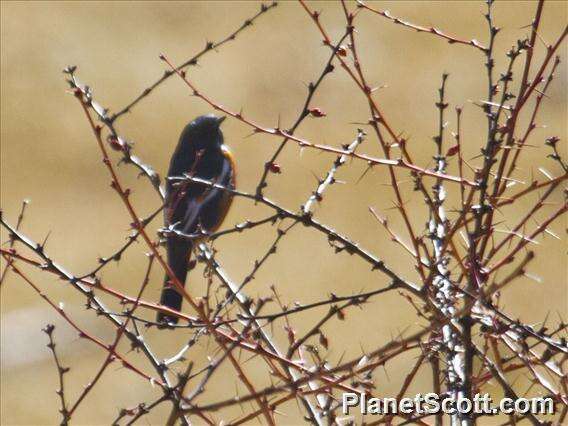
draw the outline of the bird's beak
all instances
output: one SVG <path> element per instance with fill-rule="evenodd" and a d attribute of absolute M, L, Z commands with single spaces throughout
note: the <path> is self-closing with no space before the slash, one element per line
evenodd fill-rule
<path fill-rule="evenodd" d="M 218 117 L 217 120 L 218 125 L 220 126 L 222 122 L 226 119 L 226 116 L 220 116 L 222 117 Z"/>

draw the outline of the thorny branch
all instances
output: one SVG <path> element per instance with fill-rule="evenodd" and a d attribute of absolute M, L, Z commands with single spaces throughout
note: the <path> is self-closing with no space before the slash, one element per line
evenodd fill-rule
<path fill-rule="evenodd" d="M 536 150 L 535 161 L 554 160 L 564 174 L 556 177 L 540 168 L 546 179 L 524 183 L 515 178 L 522 152 L 526 151 L 560 62 L 558 53 L 568 33 L 566 28 L 540 52 L 538 43 L 545 1 L 537 2 L 528 38 L 519 40 L 506 54 L 508 61 L 501 73 L 497 68 L 495 42 L 501 30 L 495 21 L 492 0 L 487 1 L 485 19 L 488 25 L 488 43 L 455 36 L 436 28 L 418 25 L 367 4 L 340 2 L 344 20 L 341 36 L 334 43 L 320 13 L 301 0 L 298 8 L 306 12 L 330 55 L 318 77 L 310 83 L 295 122 L 287 129 L 261 124 L 218 103 L 189 79 L 186 71 L 204 55 L 230 42 L 277 4 L 267 4 L 224 39 L 208 43 L 200 52 L 176 67 L 162 54 L 161 58 L 170 68 L 128 104 L 112 115 L 94 100 L 92 89 L 78 82 L 75 66 L 64 70 L 72 91 L 82 109 L 111 179 L 111 186 L 122 202 L 132 229 L 121 246 L 81 276 L 73 274 L 46 254 L 45 243 L 39 244 L 20 231 L 26 202 L 14 226 L 0 215 L 0 223 L 8 234 L 7 247 L 0 248 L 0 254 L 6 265 L 0 279 L 3 283 L 9 269 L 36 292 L 84 339 L 106 352 L 104 361 L 71 405 L 63 379 L 68 370 L 61 364 L 49 325 L 45 328 L 58 373 L 61 423 L 67 425 L 78 409 L 87 405 L 89 392 L 102 385 L 101 376 L 115 360 L 150 386 L 158 387 L 161 394 L 119 411 L 113 424 L 132 424 L 170 402 L 166 424 L 215 424 L 226 421 L 224 410 L 239 405 L 244 412 L 229 424 L 244 424 L 258 417 L 267 424 L 277 424 L 295 398 L 302 415 L 313 424 L 359 423 L 354 415 L 341 419 L 341 392 L 365 393 L 369 398 L 384 393 L 375 372 L 392 362 L 413 359 L 399 380 L 398 399 L 404 397 L 429 366 L 433 389 L 438 395 L 470 398 L 494 381 L 508 397 L 538 394 L 550 396 L 559 408 L 555 420 L 562 424 L 568 413 L 568 400 L 566 323 L 531 325 L 516 316 L 510 303 L 505 311 L 502 290 L 514 288 L 522 277 L 531 277 L 530 270 L 541 253 L 534 247 L 545 234 L 560 239 L 550 228 L 568 213 L 566 181 L 568 168 L 558 136 L 547 134 L 543 149 Z M 233 189 L 188 174 L 168 179 L 214 188 L 250 201 L 250 209 L 270 210 L 259 219 L 240 218 L 238 223 L 210 234 L 200 231 L 190 235 L 173 228 L 158 229 L 155 239 L 150 226 L 163 209 L 164 192 L 157 171 L 133 154 L 132 145 L 116 128 L 117 120 L 145 100 L 173 75 L 177 75 L 193 96 L 251 128 L 253 132 L 281 139 L 270 159 L 259 166 L 260 178 L 253 190 Z M 438 113 L 433 149 L 434 167 L 415 164 L 414 148 L 395 129 L 405 125 L 388 119 L 369 79 L 372 74 L 362 57 L 360 16 L 377 15 L 404 28 L 435 36 L 455 45 L 468 45 L 484 56 L 488 92 L 480 96 L 478 118 L 487 123 L 479 166 L 464 157 L 464 110 L 457 106 L 453 145 L 448 145 L 448 75 L 444 73 L 435 105 Z M 350 159 L 385 168 L 395 199 L 395 212 L 403 222 L 404 236 L 372 207 L 371 211 L 397 246 L 411 255 L 411 268 L 395 269 L 356 241 L 313 216 L 318 204 L 320 209 Z M 290 302 L 277 277 L 270 275 L 270 283 L 262 282 L 260 271 L 268 271 L 273 261 L 287 262 L 277 248 L 291 234 L 313 232 L 325 240 L 336 254 L 349 254 L 378 272 L 362 292 L 340 296 L 332 292 L 311 301 Z M 371 128 L 370 136 L 361 128 L 352 142 L 323 145 L 295 134 L 306 117 L 320 118 L 326 114 L 312 104 L 316 93 L 323 96 L 322 81 L 335 70 L 334 62 L 340 66 L 368 107 L 362 122 Z M 333 328 L 333 321 L 349 321 L 346 312 L 357 306 L 370 321 L 387 296 L 397 294 L 414 309 L 418 326 L 346 360 L 333 354 L 343 352 Z M 290 140 L 299 146 L 337 157 L 297 211 L 278 202 L 279 194 L 264 195 L 269 173 L 279 175 L 278 159 Z M 48 296 L 49 292 L 23 271 L 29 267 L 54 275 L 84 298 L 88 309 L 101 316 L 115 333 L 109 344 L 94 335 Z M 267 229 L 270 224 L 277 232 L 263 253 L 252 261 L 242 281 L 233 280 L 212 243 L 226 237 Z M 174 276 L 163 256 L 159 238 L 171 234 L 196 241 L 197 263 L 203 267 L 208 290 L 201 296 L 194 287 L 187 289 Z M 140 240 L 148 254 L 148 266 L 135 296 L 118 291 L 99 276 L 105 266 L 132 253 Z M 144 219 L 133 207 L 133 191 L 125 186 L 113 158 L 139 169 L 158 195 L 159 202 Z M 153 267 L 161 267 L 188 303 L 190 312 L 176 312 L 145 298 Z M 161 361 L 154 355 L 148 327 L 159 333 L 188 333 L 181 350 Z M 429 217 L 417 217 L 406 204 L 401 177 L 410 178 L 423 201 Z M 211 393 L 215 380 L 226 380 L 226 370 L 245 387 L 245 394 L 229 398 Z M 368 424 L 392 424 L 398 416 L 402 424 L 428 424 L 430 414 L 387 414 Z M 523 206 L 519 201 L 533 195 L 537 201 L 498 224 L 495 217 L 504 208 Z M 156 310 L 180 317 L 181 325 L 157 328 L 152 319 Z M 484 421 L 472 414 L 450 415 L 452 425 L 470 425 Z M 144 363 L 135 363 L 119 345 L 125 336 L 134 351 L 144 354 Z M 363 140 L 376 140 L 384 158 L 360 152 Z M 532 385 L 524 395 L 509 373 L 524 373 Z M 530 413 L 508 417 L 511 424 L 526 419 L 537 425 L 545 421 Z M 267 283 L 272 293 L 251 296 L 255 280 L 262 289 Z M 114 312 L 103 303 L 103 297 L 119 303 L 123 312 Z M 208 348 L 205 360 L 193 349 L 198 345 Z M 419 282 L 403 277 L 414 266 Z M 458 172 L 455 176 L 446 171 L 455 160 Z M 523 113 L 528 117 L 528 127 L 519 129 Z M 550 208 L 550 201 L 560 193 L 560 204 Z M 444 416 L 439 413 L 432 421 L 441 426 Z M 310 312 L 315 319 L 304 323 L 303 314 Z M 244 247 L 240 255 L 245 266 L 248 253 Z M 421 232 L 416 219 L 427 226 Z"/>
<path fill-rule="evenodd" d="M 70 371 L 70 367 L 63 367 L 63 366 L 55 349 L 56 345 L 53 337 L 53 333 L 55 326 L 51 324 L 47 324 L 43 331 L 45 332 L 49 339 L 48 347 L 52 353 L 57 370 L 59 383 L 59 387 L 56 392 L 59 397 L 61 406 L 60 411 L 62 418 L 61 425 L 67 426 L 69 422 L 70 414 L 67 407 L 66 397 L 64 385 L 64 375 Z"/>

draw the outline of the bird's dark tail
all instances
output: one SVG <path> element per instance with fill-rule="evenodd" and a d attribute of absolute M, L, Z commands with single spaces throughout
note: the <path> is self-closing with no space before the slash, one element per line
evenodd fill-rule
<path fill-rule="evenodd" d="M 192 246 L 191 242 L 178 239 L 170 239 L 167 244 L 168 265 L 179 281 L 184 285 L 188 269 Z M 180 311 L 183 297 L 177 290 L 175 286 L 166 274 L 160 301 L 161 304 L 175 310 Z M 165 322 L 177 324 L 178 317 L 165 314 L 166 313 L 158 312 L 157 319 L 158 322 Z"/>

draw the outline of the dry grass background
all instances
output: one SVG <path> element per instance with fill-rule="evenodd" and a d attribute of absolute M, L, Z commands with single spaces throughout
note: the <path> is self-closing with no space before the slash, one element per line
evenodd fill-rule
<path fill-rule="evenodd" d="M 207 40 L 221 39 L 258 10 L 258 2 L 121 3 L 89 2 L 1 2 L 1 203 L 5 216 L 14 222 L 22 199 L 31 199 L 23 230 L 38 241 L 51 231 L 47 252 L 77 275 L 91 269 L 99 256 L 109 254 L 123 242 L 130 224 L 119 200 L 111 189 L 94 141 L 78 104 L 67 91 L 61 70 L 68 64 L 79 65 L 78 77 L 93 87 L 96 100 L 117 111 L 165 70 L 157 55 L 162 52 L 178 63 L 200 50 Z M 448 45 L 443 41 L 396 26 L 369 13 L 359 20 L 361 56 L 370 78 L 375 85 L 388 84 L 377 96 L 391 123 L 406 134 L 420 164 L 428 164 L 437 115 L 434 105 L 441 74 L 449 71 L 448 98 L 452 105 L 464 105 L 463 138 L 468 159 L 476 155 L 485 135 L 485 121 L 480 110 L 469 101 L 481 100 L 487 90 L 482 53 L 466 46 Z M 249 116 L 264 124 L 291 124 L 303 102 L 307 83 L 318 76 L 328 56 L 312 23 L 297 3 L 283 2 L 230 44 L 207 56 L 189 74 L 204 92 L 235 111 L 242 107 Z M 55 369 L 41 329 L 48 321 L 57 324 L 56 337 L 64 364 L 71 367 L 69 392 L 74 396 L 92 376 L 106 355 L 71 332 L 40 298 L 12 274 L 2 288 L 2 373 L 1 424 L 50 424 L 58 422 Z M 273 283 L 286 300 L 316 301 L 331 292 L 342 294 L 382 286 L 388 281 L 348 255 L 334 255 L 321 235 L 297 226 L 280 246 L 278 252 L 247 290 L 251 295 L 266 294 Z M 394 218 L 386 171 L 378 166 L 356 184 L 366 165 L 352 162 L 339 173 L 348 184 L 332 186 L 315 214 L 383 258 L 404 276 L 416 279 L 407 255 L 394 246 L 366 209 L 371 205 Z M 199 100 L 189 96 L 186 87 L 175 76 L 118 123 L 119 131 L 135 143 L 135 152 L 163 175 L 181 128 L 193 117 L 211 111 Z M 548 312 L 567 315 L 566 240 L 544 239 L 531 272 L 544 277 L 541 285 L 524 278 L 505 293 L 504 309 L 531 322 L 541 321 Z M 386 340 L 416 322 L 410 307 L 395 294 L 388 294 L 361 310 L 350 310 L 346 321 L 326 330 L 335 349 L 328 357 L 353 356 Z M 307 119 L 297 133 L 309 139 L 335 145 L 353 140 L 357 126 L 349 123 L 367 121 L 367 102 L 340 67 L 325 80 L 313 103 L 328 113 L 325 119 Z M 437 26 L 461 37 L 486 41 L 483 1 L 378 3 L 396 15 L 420 24 Z M 77 424 L 109 424 L 120 408 L 150 397 L 158 392 L 117 366 L 110 369 L 77 414 Z M 331 166 L 332 156 L 299 151 L 291 144 L 281 158 L 283 174 L 271 177 L 267 194 L 287 206 L 298 209 L 317 185 L 312 174 L 320 175 Z M 567 65 L 563 61 L 538 121 L 549 127 L 536 130 L 532 140 L 539 148 L 528 149 L 519 176 L 528 177 L 538 164 L 560 173 L 541 148 L 545 137 L 554 134 L 566 138 Z M 257 136 L 246 138 L 250 131 L 232 119 L 222 127 L 239 165 L 239 188 L 253 190 L 265 162 L 279 141 Z M 275 237 L 276 229 L 264 228 L 217 241 L 220 261 L 233 278 L 242 279 Z M 505 65 L 505 50 L 527 31 L 535 5 L 531 2 L 497 2 L 494 20 L 503 30 L 496 45 L 498 71 Z M 82 308 L 82 300 L 62 282 L 34 271 L 30 275 L 88 329 L 105 339 L 111 337 L 103 322 Z M 144 245 L 138 244 L 119 264 L 104 269 L 103 280 L 120 290 L 132 293 L 144 275 Z M 134 190 L 133 200 L 140 214 L 151 212 L 159 202 L 146 183 L 124 166 L 119 170 Z M 546 5 L 540 37 L 551 42 L 567 21 L 566 3 L 551 1 Z M 188 336 L 183 333 L 159 333 L 152 329 L 147 336 L 162 357 L 175 352 Z M 265 210 L 237 198 L 225 225 L 264 216 Z M 378 383 L 380 394 L 391 397 L 408 365 L 390 364 Z M 336 37 L 343 32 L 343 17 L 339 4 L 319 3 L 324 22 Z M 221 399 L 235 393 L 235 379 L 229 375 L 218 375 L 205 398 Z M 424 229 L 425 213 L 410 181 L 404 185 L 417 229 Z M 145 297 L 157 300 L 162 277 L 157 268 Z M 285 406 L 284 424 L 301 423 L 294 401 Z M 203 276 L 197 271 L 190 278 L 190 293 L 203 289 Z M 370 135 L 361 150 L 380 156 L 378 143 Z M 309 327 L 320 312 L 296 318 L 298 327 Z M 411 392 L 430 390 L 429 375 L 423 375 Z M 159 425 L 161 411 L 154 412 L 147 420 Z M 502 211 L 505 218 L 513 219 L 520 209 Z M 564 227 L 558 222 L 554 229 L 565 238 Z M 393 218 L 392 227 L 402 231 L 401 223 Z M 448 114 L 451 129 L 456 125 L 452 114 Z M 162 224 L 158 219 L 151 228 L 152 232 Z M 566 47 L 560 52 L 566 61 Z M 525 199 L 524 208 L 534 200 Z M 561 202 L 560 192 L 553 199 Z"/>

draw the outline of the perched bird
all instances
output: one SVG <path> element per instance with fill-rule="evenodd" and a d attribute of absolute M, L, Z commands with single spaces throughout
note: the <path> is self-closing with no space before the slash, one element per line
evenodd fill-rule
<path fill-rule="evenodd" d="M 236 176 L 235 163 L 229 149 L 224 144 L 224 139 L 220 127 L 225 117 L 218 117 L 211 114 L 198 117 L 187 125 L 181 133 L 178 144 L 171 158 L 167 177 L 182 176 L 187 173 L 193 176 L 211 181 L 228 188 L 234 189 Z M 203 231 L 207 233 L 214 232 L 222 223 L 229 209 L 232 199 L 231 193 L 222 189 L 208 187 L 199 183 L 172 181 L 168 180 L 166 184 L 166 194 L 164 210 L 165 225 L 184 234 L 192 234 Z M 193 241 L 171 232 L 166 239 L 168 265 L 180 283 L 185 284 L 192 249 Z M 182 297 L 166 273 L 161 298 L 161 304 L 179 311 L 182 304 Z M 157 317 L 159 322 L 177 323 L 177 318 L 160 312 Z"/>

